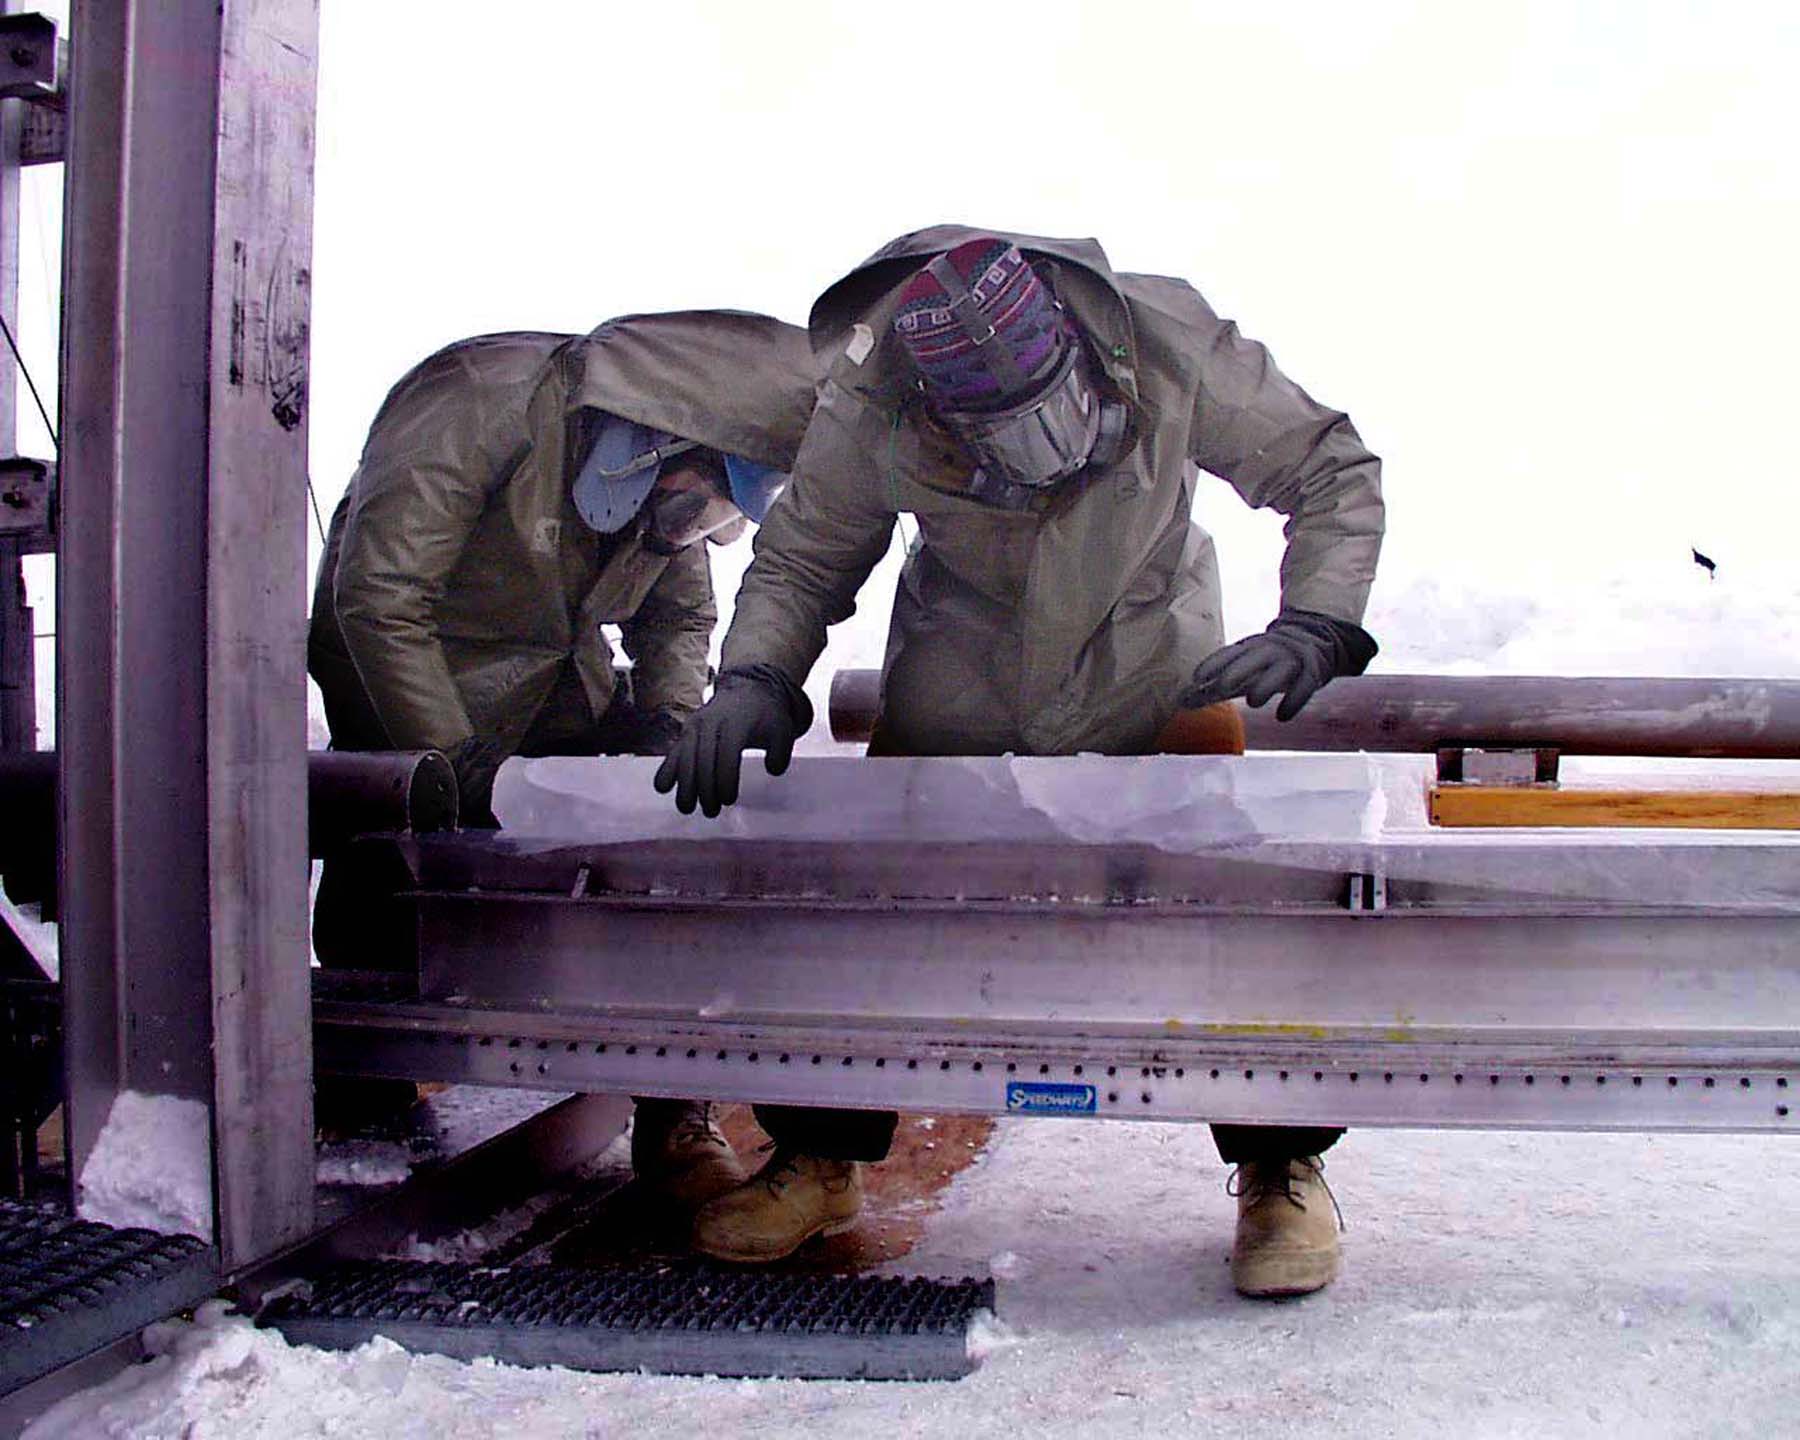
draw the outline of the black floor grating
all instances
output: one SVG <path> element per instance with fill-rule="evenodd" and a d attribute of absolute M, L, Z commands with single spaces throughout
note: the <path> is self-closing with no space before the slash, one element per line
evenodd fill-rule
<path fill-rule="evenodd" d="M 367 1262 L 341 1267 L 314 1279 L 305 1291 L 275 1299 L 260 1318 L 297 1342 L 347 1349 L 380 1333 L 405 1346 L 465 1358 L 486 1356 L 521 1364 L 559 1364 L 590 1370 L 646 1370 L 672 1374 L 913 1379 L 955 1378 L 973 1369 L 966 1340 L 974 1316 L 995 1306 L 993 1282 L 771 1274 L 686 1264 L 598 1270 L 553 1266 L 502 1269 L 412 1262 Z"/>
<path fill-rule="evenodd" d="M 0 1200 L 0 1394 L 111 1343 L 212 1293 L 217 1287 L 210 1247 L 194 1236 L 172 1236 L 72 1219 L 53 1211 Z"/>

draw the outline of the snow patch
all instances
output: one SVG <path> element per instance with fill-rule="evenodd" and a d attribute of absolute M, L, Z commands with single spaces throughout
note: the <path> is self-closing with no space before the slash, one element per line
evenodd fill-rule
<path fill-rule="evenodd" d="M 990 1273 L 997 1279 L 1011 1279 L 1020 1278 L 1029 1272 L 1028 1262 L 1013 1250 L 1003 1250 L 991 1257 L 988 1266 Z"/>
<path fill-rule="evenodd" d="M 318 1184 L 363 1187 L 388 1186 L 404 1181 L 410 1176 L 413 1152 L 405 1145 L 394 1141 L 372 1140 L 352 1140 L 319 1146 L 315 1172 Z"/>
<path fill-rule="evenodd" d="M 975 1315 L 971 1321 L 966 1341 L 966 1352 L 972 1360 L 979 1362 L 991 1356 L 1024 1344 L 1024 1337 L 990 1311 L 982 1310 Z"/>
<path fill-rule="evenodd" d="M 80 1174 L 78 1210 L 82 1218 L 120 1227 L 144 1228 L 166 1233 L 188 1233 L 210 1241 L 213 1234 L 213 1192 L 210 1115 L 203 1101 L 123 1090 L 115 1098 L 105 1124 Z"/>
<path fill-rule="evenodd" d="M 20 904 L 12 901 L 0 883 L 0 926 L 9 927 L 47 979 L 56 980 L 60 974 L 59 933 L 56 924 L 42 920 L 40 905 L 36 903 Z"/>

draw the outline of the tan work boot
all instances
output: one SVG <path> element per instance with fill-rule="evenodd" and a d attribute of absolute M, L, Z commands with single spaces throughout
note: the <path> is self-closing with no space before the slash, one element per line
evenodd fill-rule
<path fill-rule="evenodd" d="M 633 1172 L 645 1188 L 685 1210 L 694 1210 L 741 1185 L 747 1176 L 743 1165 L 715 1121 L 712 1105 L 700 1102 L 639 1099 L 633 1121 L 631 1152 Z"/>
<path fill-rule="evenodd" d="M 1241 1163 L 1226 1187 L 1238 1201 L 1238 1214 L 1231 1262 L 1234 1287 L 1245 1296 L 1264 1298 L 1302 1295 L 1322 1288 L 1337 1276 L 1340 1260 L 1339 1231 L 1342 1223 L 1335 1201 L 1322 1176 L 1323 1163 L 1317 1155 L 1284 1161 Z"/>
<path fill-rule="evenodd" d="M 789 1255 L 814 1236 L 839 1234 L 855 1226 L 862 1204 L 863 1190 L 860 1164 L 801 1155 L 777 1149 L 767 1164 L 750 1180 L 705 1206 L 694 1219 L 693 1249 L 714 1258 L 745 1263 L 773 1260 Z"/>

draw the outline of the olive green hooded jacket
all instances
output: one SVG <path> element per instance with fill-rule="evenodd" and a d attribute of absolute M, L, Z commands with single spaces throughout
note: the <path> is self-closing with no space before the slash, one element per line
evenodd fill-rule
<path fill-rule="evenodd" d="M 323 691 L 335 745 L 345 748 L 449 748 L 474 735 L 516 751 L 526 736 L 577 738 L 608 710 L 614 684 L 612 651 L 601 624 L 619 624 L 639 711 L 689 711 L 701 703 L 716 612 L 704 542 L 664 556 L 647 547 L 638 521 L 614 536 L 601 536 L 582 522 L 570 495 L 581 457 L 567 452 L 586 408 L 607 412 L 784 470 L 790 468 L 813 401 L 810 354 L 802 330 L 766 317 L 736 312 L 684 312 L 618 318 L 581 337 L 527 332 L 486 336 L 455 344 L 425 360 L 392 389 L 374 422 L 357 471 L 334 517 L 316 584 L 308 666 Z"/>
<path fill-rule="evenodd" d="M 1136 442 L 1125 459 L 1060 489 L 1022 513 L 998 509 L 963 494 L 974 460 L 930 418 L 891 322 L 901 285 L 931 256 L 987 231 L 944 225 L 898 238 L 820 296 L 809 319 L 821 394 L 788 486 L 759 530 L 722 655 L 728 670 L 766 664 L 801 682 L 824 646 L 826 627 L 852 614 L 855 593 L 887 549 L 898 513 L 913 513 L 919 528 L 899 582 L 884 668 L 879 730 L 891 748 L 919 753 L 1129 753 L 1149 749 L 1199 662 L 1224 643 L 1213 541 L 1190 520 L 1200 470 L 1227 480 L 1247 503 L 1287 514 L 1281 605 L 1361 622 L 1384 530 L 1378 463 L 1344 415 L 1320 405 L 1277 370 L 1267 351 L 1218 317 L 1192 287 L 1176 278 L 1114 273 L 1097 241 L 1012 236 L 1078 324 L 1106 382 L 1132 409 Z"/>

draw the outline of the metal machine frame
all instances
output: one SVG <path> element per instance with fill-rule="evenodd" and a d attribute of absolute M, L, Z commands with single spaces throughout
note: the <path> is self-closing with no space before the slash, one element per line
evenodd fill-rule
<path fill-rule="evenodd" d="M 57 560 L 61 947 L 69 1172 L 77 1178 L 122 1090 L 204 1100 L 212 1119 L 217 1267 L 228 1274 L 306 1236 L 313 1224 L 310 1021 L 306 950 L 304 615 L 305 396 L 308 353 L 316 7 L 310 0 L 122 0 L 101 5 L 75 0 L 67 103 L 59 497 L 53 517 Z M 7 99 L 3 247 L 15 257 L 21 99 Z M 34 749 L 30 733 L 9 722 L 6 748 Z"/>
<path fill-rule="evenodd" d="M 1008 762 L 800 760 L 777 787 L 810 784 L 809 767 L 852 766 L 883 814 L 946 814 L 933 835 L 756 836 L 581 841 L 550 836 L 420 836 L 403 843 L 418 913 L 417 993 L 401 999 L 332 995 L 316 1007 L 320 1065 L 486 1083 L 936 1110 L 1242 1122 L 1789 1131 L 1791 1086 L 1800 1082 L 1800 843 L 1788 833 L 1541 834 L 1421 833 L 1347 842 L 1227 839 L 1183 849 L 1059 836 L 956 841 L 959 790 L 975 790 Z M 643 762 L 592 761 L 590 775 L 595 816 L 623 811 L 649 778 Z M 1294 755 L 1276 762 L 1303 788 L 1332 759 Z M 1175 767 L 1244 767 L 1258 758 L 1169 757 Z M 967 807 L 975 824 L 996 802 L 990 789 Z M 844 777 L 814 774 L 814 796 Z"/>

